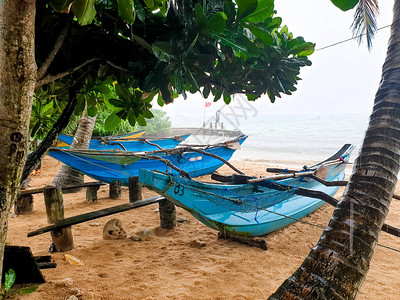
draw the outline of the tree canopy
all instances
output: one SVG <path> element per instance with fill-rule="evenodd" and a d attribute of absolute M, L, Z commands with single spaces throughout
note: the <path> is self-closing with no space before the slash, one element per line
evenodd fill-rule
<path fill-rule="evenodd" d="M 158 104 L 171 103 L 176 95 L 200 92 L 207 98 L 212 94 L 215 102 L 222 98 L 228 104 L 231 100 L 231 95 L 238 93 L 246 94 L 249 100 L 254 100 L 266 93 L 272 102 L 283 93 L 290 94 L 296 90 L 300 68 L 311 64 L 307 56 L 314 52 L 314 44 L 307 42 L 301 37 L 295 37 L 275 14 L 273 0 L 223 0 L 200 1 L 133 0 L 107 1 L 84 0 L 66 1 L 53 0 L 48 3 L 38 3 L 36 22 L 36 60 L 39 67 L 36 87 L 41 87 L 56 80 L 70 78 L 74 81 L 82 75 L 86 78 L 85 89 L 107 95 L 112 82 L 117 82 L 115 88 L 118 98 L 106 99 L 104 103 L 114 110 L 106 122 L 111 126 L 121 119 L 144 126 L 146 118 L 151 118 L 151 100 L 158 94 Z M 87 106 L 89 115 L 96 115 L 99 97 L 88 96 L 78 98 L 77 115 Z"/>

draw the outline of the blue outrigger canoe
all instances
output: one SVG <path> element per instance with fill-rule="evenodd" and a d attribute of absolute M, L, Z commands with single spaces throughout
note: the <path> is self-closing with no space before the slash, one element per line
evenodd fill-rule
<path fill-rule="evenodd" d="M 212 228 L 223 232 L 227 231 L 235 234 L 249 236 L 260 236 L 270 233 L 288 225 L 304 217 L 322 206 L 325 202 L 321 200 L 297 195 L 296 191 L 299 187 L 322 192 L 332 196 L 337 192 L 338 186 L 326 186 L 311 177 L 305 175 L 312 175 L 319 170 L 323 173 L 324 180 L 329 181 L 343 180 L 345 175 L 345 164 L 348 160 L 351 152 L 354 147 L 348 143 L 334 155 L 328 159 L 296 174 L 283 174 L 266 178 L 250 179 L 248 184 L 220 184 L 200 182 L 177 175 L 144 170 L 139 171 L 139 181 L 145 186 L 164 196 L 169 200 L 188 211 L 201 222 Z M 283 179 L 270 179 L 279 177 Z M 286 178 L 292 175 L 292 178 Z"/>
<path fill-rule="evenodd" d="M 141 131 L 130 134 L 118 136 L 110 137 L 104 137 L 92 138 L 90 142 L 89 149 L 96 150 L 116 150 L 116 149 L 128 151 L 139 152 L 144 152 L 157 150 L 161 148 L 166 149 L 174 148 L 187 138 L 191 135 L 190 134 L 177 136 L 168 138 L 146 139 L 139 136 L 145 132 Z M 58 138 L 64 143 L 57 146 L 60 148 L 68 148 L 72 144 L 74 137 L 66 135 L 60 134 Z"/>
<path fill-rule="evenodd" d="M 140 169 L 166 171 L 170 168 L 164 163 L 169 161 L 172 165 L 186 172 L 192 177 L 202 176 L 213 172 L 225 163 L 224 162 L 212 156 L 216 155 L 227 161 L 229 160 L 235 151 L 245 140 L 247 136 L 243 135 L 231 141 L 213 146 L 197 147 L 190 148 L 186 147 L 181 147 L 142 153 L 137 152 L 121 151 L 81 150 L 74 150 L 55 148 L 51 148 L 48 155 L 54 158 L 92 178 L 108 183 L 120 181 L 122 185 L 128 186 L 130 176 L 138 176 Z M 179 172 L 171 168 L 171 172 L 176 174 Z M 196 152 L 196 149 L 205 152 L 203 153 Z M 193 151 L 187 151 L 187 149 L 193 149 Z"/>

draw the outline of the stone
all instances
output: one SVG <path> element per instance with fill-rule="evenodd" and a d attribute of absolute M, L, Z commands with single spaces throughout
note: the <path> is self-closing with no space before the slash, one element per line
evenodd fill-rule
<path fill-rule="evenodd" d="M 68 296 L 64 299 L 67 300 L 79 300 L 79 298 L 77 296 L 73 295 L 69 296 Z"/>
<path fill-rule="evenodd" d="M 176 220 L 178 221 L 176 222 L 181 223 L 187 222 L 189 221 L 185 218 L 181 218 Z"/>
<path fill-rule="evenodd" d="M 57 287 L 72 287 L 74 283 L 73 279 L 69 278 L 64 278 L 66 279 L 56 281 L 54 282 Z"/>
<path fill-rule="evenodd" d="M 153 234 L 152 233 L 150 230 L 144 229 L 145 230 L 141 230 L 135 233 L 131 238 L 134 241 L 144 241 L 149 240 L 151 239 Z"/>
<path fill-rule="evenodd" d="M 113 219 L 111 220 L 110 220 L 104 225 L 103 230 L 103 239 L 108 240 L 125 239 L 127 238 L 127 234 L 126 230 L 123 225 L 122 221 L 118 219 Z"/>
<path fill-rule="evenodd" d="M 190 242 L 189 245 L 190 247 L 195 248 L 202 248 L 206 246 L 206 242 L 199 240 L 194 240 Z"/>
<path fill-rule="evenodd" d="M 79 298 L 83 296 L 84 294 L 85 293 L 81 290 L 77 288 L 71 288 L 70 291 L 70 293 L 74 295 Z"/>

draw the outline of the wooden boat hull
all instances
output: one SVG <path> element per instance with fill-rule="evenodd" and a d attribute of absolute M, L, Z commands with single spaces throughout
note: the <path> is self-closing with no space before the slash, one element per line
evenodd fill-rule
<path fill-rule="evenodd" d="M 224 232 L 228 231 L 236 234 L 250 236 L 260 236 L 273 232 L 290 224 L 302 218 L 324 205 L 322 200 L 297 195 L 290 192 L 278 192 L 263 186 L 263 182 L 236 185 L 218 184 L 200 182 L 178 176 L 145 170 L 140 170 L 139 179 L 142 184 L 162 195 L 177 205 L 187 210 L 200 221 L 211 228 Z M 317 190 L 333 196 L 337 191 L 339 187 L 328 187 L 311 178 L 305 176 L 298 178 L 283 179 L 276 182 L 283 185 Z M 330 181 L 343 180 L 345 175 L 345 163 L 327 168 L 326 180 Z M 344 153 L 344 159 L 348 159 L 349 153 Z"/>
<path fill-rule="evenodd" d="M 145 132 L 143 131 L 137 133 L 121 136 L 116 139 L 109 140 L 110 144 L 106 143 L 100 139 L 96 139 L 92 138 L 90 142 L 89 149 L 98 150 L 124 150 L 119 144 L 123 145 L 127 151 L 142 152 L 157 150 L 160 148 L 149 144 L 144 141 L 137 139 Z M 170 138 L 154 139 L 149 139 L 149 142 L 156 144 L 162 148 L 165 149 L 175 148 L 176 146 L 190 136 L 189 134 Z M 73 140 L 73 136 L 63 135 L 62 134 L 57 138 L 63 142 L 58 144 L 57 143 L 57 147 L 68 148 Z"/>
<path fill-rule="evenodd" d="M 134 152 L 117 152 L 87 151 L 94 155 L 85 155 L 75 151 L 54 148 L 49 151 L 50 156 L 76 169 L 86 175 L 97 180 L 109 183 L 116 181 L 120 181 L 122 185 L 128 186 L 130 176 L 139 176 L 139 169 L 143 169 L 165 171 L 169 170 L 163 162 L 152 159 L 137 159 Z M 181 154 L 156 155 L 168 160 L 174 165 L 180 169 L 189 173 L 191 177 L 195 177 L 210 174 L 223 165 L 223 162 L 215 158 L 195 152 L 185 152 Z M 206 152 L 217 155 L 228 161 L 236 150 L 223 146 L 206 149 Z M 240 144 L 243 143 L 246 137 L 241 137 Z M 172 174 L 177 173 L 175 170 L 171 170 Z"/>

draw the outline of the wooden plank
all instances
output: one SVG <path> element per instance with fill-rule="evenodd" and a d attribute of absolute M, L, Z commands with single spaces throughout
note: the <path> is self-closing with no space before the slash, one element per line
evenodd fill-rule
<path fill-rule="evenodd" d="M 62 190 L 66 190 L 74 188 L 78 188 L 82 187 L 83 188 L 91 186 L 101 186 L 106 185 L 105 183 L 98 181 L 96 182 L 88 182 L 79 184 L 75 184 L 67 185 L 62 186 Z M 20 190 L 20 195 L 34 194 L 43 193 L 44 187 L 40 188 Z"/>
<path fill-rule="evenodd" d="M 55 230 L 56 229 L 63 228 L 95 219 L 122 212 L 130 210 L 148 205 L 153 204 L 165 199 L 163 196 L 157 196 L 149 198 L 143 200 L 139 200 L 133 203 L 128 203 L 104 209 L 75 216 L 61 220 L 52 225 L 40 228 L 37 230 L 28 233 L 27 236 L 30 237 L 38 235 Z"/>

